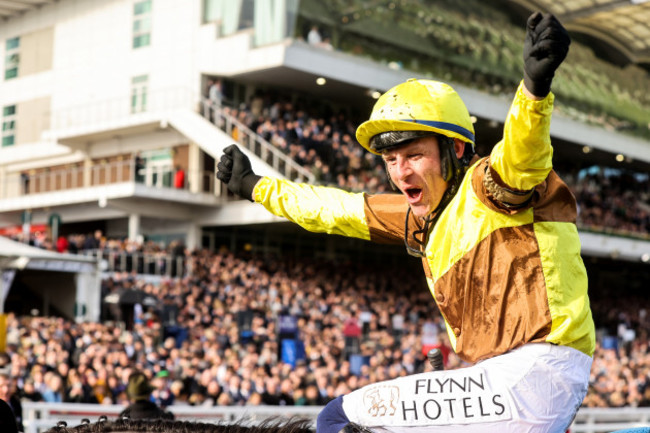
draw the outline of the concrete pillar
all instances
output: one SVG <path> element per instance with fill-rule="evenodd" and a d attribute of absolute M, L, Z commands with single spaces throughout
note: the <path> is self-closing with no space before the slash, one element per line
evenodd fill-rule
<path fill-rule="evenodd" d="M 84 159 L 83 183 L 84 188 L 85 187 L 90 187 L 92 182 L 92 159 L 88 156 L 86 155 Z"/>
<path fill-rule="evenodd" d="M 199 146 L 195 143 L 190 143 L 188 147 L 188 178 L 190 191 L 194 193 L 199 193 L 202 191 L 203 183 L 203 155 Z"/>
<path fill-rule="evenodd" d="M 186 241 L 186 247 L 191 250 L 191 249 L 200 248 L 201 246 L 202 229 L 200 225 L 193 223 L 189 223 L 188 225 Z"/>
<path fill-rule="evenodd" d="M 130 214 L 128 221 L 128 239 L 131 241 L 137 241 L 140 234 L 141 219 L 139 214 Z"/>
<path fill-rule="evenodd" d="M 6 169 L 4 166 L 0 167 L 0 185 L 2 185 L 2 190 L 0 193 L 0 198 L 4 199 L 8 197 L 8 187 L 6 177 Z M 19 188 L 14 188 L 20 193 L 22 193 Z M 18 179 L 20 180 L 19 176 Z"/>
<path fill-rule="evenodd" d="M 91 272 L 84 272 L 76 274 L 75 280 L 76 284 L 75 315 L 75 322 L 80 323 L 86 321 L 97 322 L 100 320 L 101 308 L 101 275 L 99 270 Z"/>

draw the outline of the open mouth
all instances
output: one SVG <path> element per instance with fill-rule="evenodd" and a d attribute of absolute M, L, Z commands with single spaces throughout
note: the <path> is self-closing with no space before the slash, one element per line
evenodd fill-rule
<path fill-rule="evenodd" d="M 422 189 L 420 188 L 409 188 L 404 191 L 411 202 L 416 201 L 421 198 L 422 193 Z"/>

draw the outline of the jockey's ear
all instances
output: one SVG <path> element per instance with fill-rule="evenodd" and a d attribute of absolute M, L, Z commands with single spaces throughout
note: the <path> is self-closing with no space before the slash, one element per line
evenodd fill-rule
<path fill-rule="evenodd" d="M 458 159 L 462 159 L 463 155 L 464 155 L 466 143 L 463 141 L 455 137 L 454 142 L 454 150 Z"/>

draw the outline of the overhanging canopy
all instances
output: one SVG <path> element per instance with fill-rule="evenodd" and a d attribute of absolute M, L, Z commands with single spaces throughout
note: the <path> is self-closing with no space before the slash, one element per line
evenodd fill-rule
<path fill-rule="evenodd" d="M 19 307 L 33 303 L 35 298 L 39 300 L 38 309 L 47 315 L 51 306 L 69 318 L 74 318 L 79 321 L 88 320 L 98 321 L 100 310 L 100 273 L 96 258 L 53 252 L 34 247 L 0 236 L 0 272 L 3 276 L 0 280 L 0 312 L 4 312 L 6 300 Z M 11 299 L 7 300 L 11 290 Z"/>
<path fill-rule="evenodd" d="M 33 269 L 66 272 L 95 272 L 97 269 L 97 262 L 95 258 L 81 256 L 70 254 L 65 254 L 49 251 L 34 247 L 0 236 L 0 269 Z"/>

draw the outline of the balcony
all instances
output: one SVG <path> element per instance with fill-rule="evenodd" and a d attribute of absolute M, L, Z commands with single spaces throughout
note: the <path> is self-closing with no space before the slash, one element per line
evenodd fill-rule
<path fill-rule="evenodd" d="M 69 205 L 93 201 L 101 204 L 109 199 L 137 196 L 145 198 L 163 199 L 193 204 L 213 205 L 217 203 L 222 190 L 218 187 L 213 171 L 190 171 L 179 177 L 175 168 L 170 165 L 146 165 L 136 170 L 134 158 L 119 158 L 113 161 L 99 160 L 85 165 L 75 164 L 66 167 L 32 170 L 8 177 L 2 185 L 2 200 L 0 200 L 0 212 L 40 208 L 51 206 Z"/>

